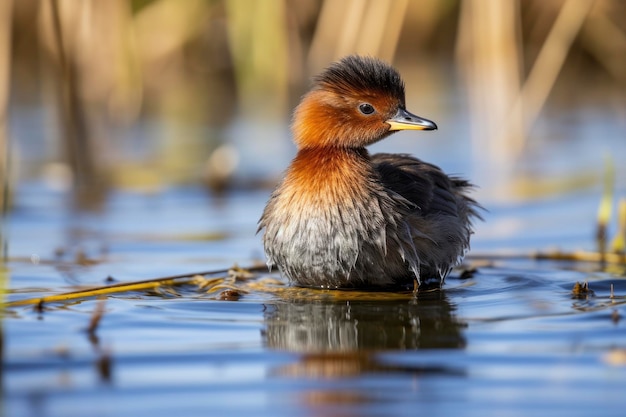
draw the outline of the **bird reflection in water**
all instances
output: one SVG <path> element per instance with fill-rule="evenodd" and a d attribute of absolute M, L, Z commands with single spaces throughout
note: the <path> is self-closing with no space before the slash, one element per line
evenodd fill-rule
<path fill-rule="evenodd" d="M 417 299 L 388 301 L 330 301 L 290 302 L 273 305 L 265 314 L 266 327 L 263 337 L 268 348 L 304 354 L 299 362 L 280 368 L 277 372 L 282 376 L 324 378 L 329 379 L 354 376 L 364 373 L 378 373 L 401 372 L 418 374 L 431 373 L 459 373 L 459 371 L 443 366 L 399 366 L 386 363 L 377 358 L 377 354 L 389 351 L 431 349 L 463 349 L 467 343 L 461 331 L 467 326 L 456 318 L 453 306 L 448 302 L 444 293 L 437 291 L 432 293 L 421 293 Z"/>

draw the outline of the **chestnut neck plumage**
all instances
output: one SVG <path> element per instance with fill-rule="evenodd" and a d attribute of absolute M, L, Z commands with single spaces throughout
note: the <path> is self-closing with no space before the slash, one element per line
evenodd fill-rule
<path fill-rule="evenodd" d="M 320 198 L 334 202 L 353 199 L 366 190 L 362 188 L 369 182 L 374 173 L 370 163 L 369 154 L 365 148 L 319 147 L 301 148 L 288 170 L 285 180 L 286 191 L 292 190 L 302 196 L 311 195 L 316 195 Z"/>

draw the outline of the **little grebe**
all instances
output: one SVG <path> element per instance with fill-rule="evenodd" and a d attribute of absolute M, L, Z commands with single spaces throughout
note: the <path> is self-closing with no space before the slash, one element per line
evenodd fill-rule
<path fill-rule="evenodd" d="M 472 185 L 464 179 L 448 176 L 436 166 L 404 154 L 369 154 L 365 147 L 382 139 L 399 130 L 437 130 L 436 123 L 409 113 L 405 107 L 404 83 L 396 70 L 378 59 L 358 56 L 348 56 L 333 64 L 316 77 L 313 88 L 301 100 L 294 113 L 292 131 L 298 150 L 282 181 L 270 198 L 259 222 L 259 230 L 264 229 L 263 241 L 269 267 L 274 266 L 295 285 L 323 288 L 375 288 L 413 285 L 414 280 L 423 285 L 441 284 L 452 268 L 460 263 L 469 248 L 473 217 L 477 217 L 477 203 L 465 194 Z"/>

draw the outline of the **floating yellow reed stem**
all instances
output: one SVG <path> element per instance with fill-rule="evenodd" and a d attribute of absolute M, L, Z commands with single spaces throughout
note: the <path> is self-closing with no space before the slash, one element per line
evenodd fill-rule
<path fill-rule="evenodd" d="M 607 228 L 612 216 L 613 194 L 614 179 L 615 173 L 613 160 L 609 154 L 606 158 L 603 186 L 603 191 L 598 210 L 597 218 L 596 235 L 597 246 L 598 252 L 602 254 L 606 253 L 607 245 Z"/>
<path fill-rule="evenodd" d="M 67 301 L 100 296 L 133 291 L 144 291 L 162 287 L 195 283 L 199 277 L 231 274 L 231 270 L 237 273 L 238 269 L 230 269 L 211 271 L 162 277 L 147 280 L 132 282 L 115 284 L 85 289 L 58 294 L 9 302 L 4 305 L 7 307 L 12 307 L 26 305 L 35 305 Z M 264 271 L 268 269 L 265 266 L 261 267 L 253 267 L 246 269 L 249 271 Z"/>
<path fill-rule="evenodd" d="M 619 203 L 618 214 L 618 230 L 612 242 L 611 247 L 612 252 L 620 254 L 624 254 L 626 251 L 626 198 L 622 198 Z"/>

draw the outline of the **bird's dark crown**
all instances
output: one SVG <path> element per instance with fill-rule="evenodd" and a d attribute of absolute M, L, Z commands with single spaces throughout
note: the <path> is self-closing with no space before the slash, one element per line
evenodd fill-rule
<path fill-rule="evenodd" d="M 394 68 L 379 59 L 354 55 L 350 55 L 332 64 L 314 79 L 316 88 L 332 91 L 343 96 L 350 96 L 367 94 L 384 95 L 390 95 L 404 105 L 405 97 L 404 84 L 400 75 Z"/>

